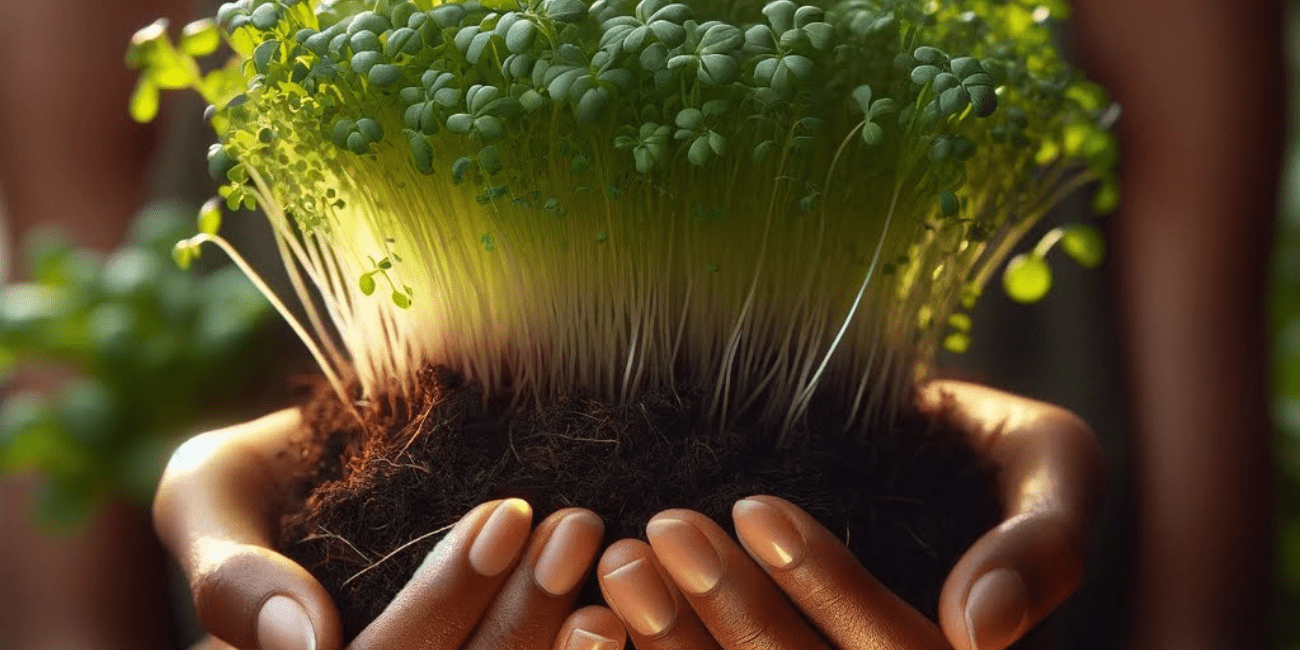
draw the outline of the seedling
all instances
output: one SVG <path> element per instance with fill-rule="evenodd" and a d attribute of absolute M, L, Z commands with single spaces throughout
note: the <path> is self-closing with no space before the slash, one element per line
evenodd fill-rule
<path fill-rule="evenodd" d="M 1113 208 L 1115 143 L 1105 127 L 1106 94 L 1061 62 L 1048 25 L 1066 12 L 1063 2 L 848 0 L 813 7 L 792 2 L 512 0 L 465 3 L 244 0 L 223 5 L 216 20 L 190 24 L 177 46 L 160 22 L 137 33 L 128 59 L 143 71 L 131 111 L 140 120 L 153 116 L 158 88 L 193 87 L 213 105 L 207 114 L 219 138 L 208 157 L 228 207 L 262 207 L 308 317 L 302 326 L 274 296 L 342 397 L 354 378 L 364 399 L 410 395 L 418 371 L 434 363 L 449 366 L 492 393 L 538 403 L 577 393 L 620 403 L 648 388 L 706 388 L 709 415 L 720 423 L 748 408 L 785 433 L 802 419 L 815 392 L 828 391 L 850 405 L 846 432 L 890 414 L 941 343 L 958 350 L 967 344 L 967 310 L 1025 233 L 1064 195 L 1100 179 L 1099 209 Z M 1014 298 L 1037 298 L 1050 282 L 1043 245 L 1011 266 L 1005 281 Z M 1076 258 L 1092 263 L 1101 243 L 1086 229 L 1051 234 Z M 217 33 L 235 53 L 225 65 L 203 75 L 194 59 L 217 49 Z M 237 258 L 208 221 L 204 232 L 178 245 L 182 262 L 201 242 L 216 242 Z"/>

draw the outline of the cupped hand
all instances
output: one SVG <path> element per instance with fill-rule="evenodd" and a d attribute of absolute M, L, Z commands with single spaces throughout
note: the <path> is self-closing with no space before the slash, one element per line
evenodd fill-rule
<path fill-rule="evenodd" d="M 212 636 L 200 648 L 238 648 L 242 650 L 336 650 L 342 647 L 340 619 L 328 593 L 305 569 L 274 550 L 279 518 L 287 504 L 291 481 L 305 462 L 292 443 L 302 428 L 297 410 L 287 410 L 244 424 L 194 437 L 175 452 L 164 474 L 153 508 L 156 530 L 188 576 L 198 617 Z M 621 623 L 607 607 L 588 607 L 572 612 L 575 596 L 599 549 L 604 528 L 597 515 L 575 507 L 554 513 L 532 530 L 532 509 L 520 499 L 483 503 L 464 516 L 430 554 L 389 607 L 348 646 L 354 650 L 462 650 L 619 650 L 627 639 Z"/>
<path fill-rule="evenodd" d="M 1081 581 L 1086 531 L 1100 493 L 1101 452 L 1092 432 L 1079 418 L 1060 408 L 972 384 L 944 381 L 929 384 L 921 395 L 921 408 L 964 432 L 974 450 L 996 464 L 1005 521 L 976 541 L 950 572 L 940 595 L 939 624 L 933 623 L 879 583 L 833 534 L 796 506 L 770 495 L 741 499 L 732 510 L 740 546 L 709 518 L 687 509 L 658 513 L 647 526 L 649 544 L 636 540 L 617 540 L 603 555 L 597 568 L 603 593 L 623 621 L 638 650 L 774 649 L 1004 650 L 1073 593 Z"/>

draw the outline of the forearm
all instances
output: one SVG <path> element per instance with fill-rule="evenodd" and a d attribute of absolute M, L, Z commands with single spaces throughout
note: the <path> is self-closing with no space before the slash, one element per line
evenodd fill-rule
<path fill-rule="evenodd" d="M 52 0 L 39 2 L 0 0 L 0 25 L 4 25 L 4 37 L 0 39 L 0 60 L 5 61 L 5 72 L 0 77 L 0 185 L 4 194 L 11 242 L 20 242 L 22 235 L 37 223 L 61 224 L 82 245 L 108 249 L 119 242 L 129 220 L 143 200 L 146 187 L 146 161 L 152 147 L 153 129 L 132 123 L 126 109 L 135 74 L 126 69 L 123 58 L 130 35 L 159 15 L 176 14 L 175 8 L 189 3 L 172 0 L 132 0 L 128 2 L 84 2 L 80 0 Z"/>
<path fill-rule="evenodd" d="M 1138 648 L 1250 648 L 1267 646 L 1271 564 L 1271 462 L 1266 404 L 1264 290 L 1281 146 L 1282 108 L 1281 4 L 1269 1 L 1227 3 L 1208 0 L 1125 2 L 1101 0 L 1078 5 L 1078 23 L 1090 63 L 1126 109 L 1119 128 L 1123 149 L 1124 204 L 1114 226 L 1121 307 L 1129 362 L 1137 499 L 1137 539 L 1131 646 Z"/>

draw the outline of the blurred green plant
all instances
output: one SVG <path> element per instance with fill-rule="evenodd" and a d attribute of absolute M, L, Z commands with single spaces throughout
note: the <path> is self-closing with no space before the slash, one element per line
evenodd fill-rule
<path fill-rule="evenodd" d="M 250 360 L 255 334 L 268 312 L 268 304 L 237 269 L 226 266 L 201 274 L 180 271 L 170 258 L 175 240 L 193 233 L 195 208 L 181 204 L 159 203 L 142 210 L 133 224 L 126 244 L 107 255 L 74 247 L 62 234 L 48 230 L 34 231 L 22 246 L 27 281 L 0 288 L 0 382 L 7 384 L 19 372 L 36 385 L 58 382 L 53 390 L 9 390 L 0 408 L 0 474 L 37 469 L 40 479 L 33 510 L 42 523 L 59 528 L 76 527 L 105 494 L 112 493 L 144 506 L 149 503 L 171 441 L 209 408 L 240 389 L 257 365 Z"/>
<path fill-rule="evenodd" d="M 1288 161 L 1282 177 L 1282 188 L 1274 257 L 1271 300 L 1273 404 L 1279 465 L 1278 519 L 1279 567 L 1279 597 L 1276 621 L 1276 646 L 1288 650 L 1300 650 L 1300 620 L 1294 614 L 1300 610 L 1300 136 L 1300 99 L 1293 97 L 1291 101 Z M 1289 16 L 1286 42 L 1291 44 L 1288 56 L 1290 81 L 1293 88 L 1300 82 L 1300 49 L 1295 44 L 1300 32 L 1300 2 L 1288 2 Z"/>

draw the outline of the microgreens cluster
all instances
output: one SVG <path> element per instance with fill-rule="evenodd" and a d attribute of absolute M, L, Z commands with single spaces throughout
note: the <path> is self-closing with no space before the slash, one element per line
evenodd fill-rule
<path fill-rule="evenodd" d="M 192 24 L 175 46 L 158 23 L 137 35 L 128 60 L 144 71 L 132 110 L 143 119 L 156 110 L 158 88 L 189 86 L 205 95 L 220 142 L 210 149 L 211 170 L 229 207 L 260 205 L 267 212 L 315 333 L 300 328 L 331 379 L 354 372 L 369 397 L 407 390 L 421 367 L 445 363 L 488 387 L 539 400 L 577 392 L 621 401 L 648 387 L 704 387 L 719 418 L 750 408 L 787 430 L 802 417 L 816 389 L 839 393 L 860 425 L 889 411 L 941 343 L 961 349 L 970 320 L 962 313 L 1031 225 L 1062 196 L 1090 180 L 1103 180 L 1099 201 L 1113 205 L 1115 145 L 1102 125 L 1106 94 L 1063 63 L 1051 43 L 1050 20 L 1065 14 L 1061 0 L 843 0 L 824 2 L 725 0 L 496 0 L 435 4 L 430 0 L 242 0 L 223 5 L 215 20 Z M 225 66 L 203 75 L 194 59 L 214 51 L 218 30 L 237 55 Z M 202 241 L 221 241 L 213 229 L 179 246 L 182 259 Z M 319 289 L 324 316 L 307 284 Z"/>

